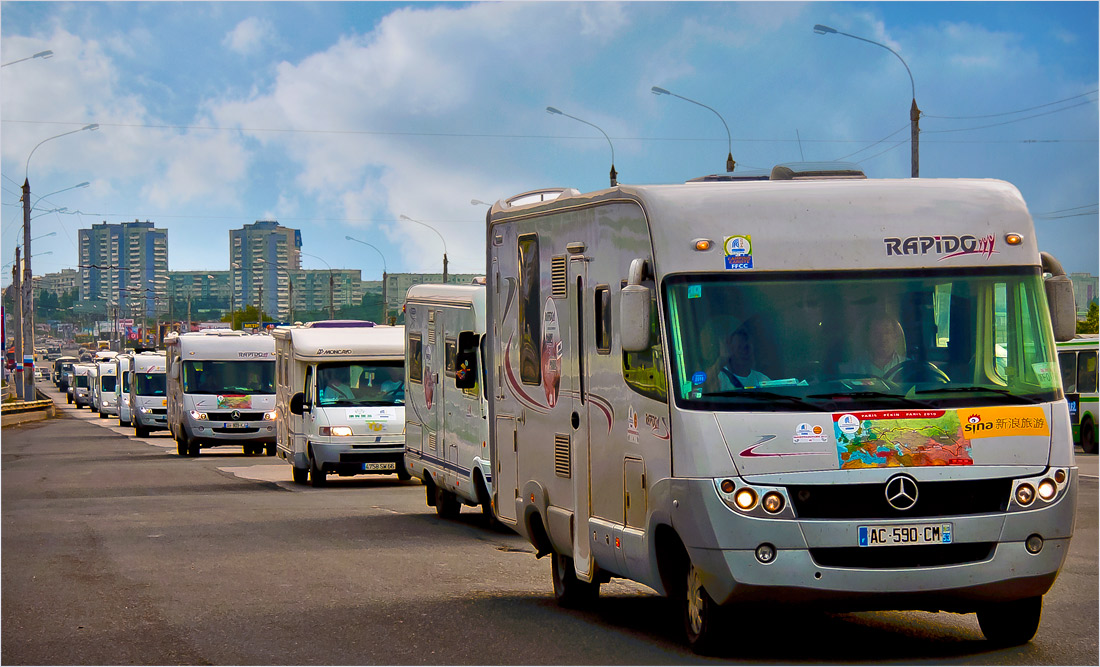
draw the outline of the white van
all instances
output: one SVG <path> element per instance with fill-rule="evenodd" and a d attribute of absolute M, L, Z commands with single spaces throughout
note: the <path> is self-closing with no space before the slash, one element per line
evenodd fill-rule
<path fill-rule="evenodd" d="M 167 407 L 166 357 L 164 352 L 146 351 L 132 355 L 131 364 L 129 394 L 129 402 L 132 412 L 132 419 L 136 437 L 144 437 L 154 430 L 168 430 Z"/>
<path fill-rule="evenodd" d="M 480 506 L 484 515 L 492 521 L 492 470 L 488 448 L 488 410 L 483 373 L 482 353 L 485 327 L 485 285 L 445 285 L 423 284 L 410 287 L 405 303 L 406 363 L 406 386 L 410 388 L 407 397 L 405 466 L 413 476 L 420 478 L 426 487 L 426 501 L 441 516 L 455 516 L 463 505 Z"/>
<path fill-rule="evenodd" d="M 766 180 L 616 187 L 582 195 L 574 189 L 526 193 L 492 206 L 487 227 L 487 308 L 490 444 L 497 515 L 551 559 L 555 595 L 564 605 L 591 601 L 610 577 L 627 577 L 677 599 L 688 642 L 697 650 L 736 640 L 737 625 L 717 623 L 716 609 L 745 614 L 763 604 L 784 603 L 839 609 L 922 609 L 975 612 L 984 635 L 994 644 L 1025 644 L 1037 631 L 1043 600 L 1066 558 L 1075 518 L 1078 475 L 1054 343 L 1073 336 L 1072 289 L 1058 261 L 1039 251 L 1030 215 L 1017 188 L 1003 181 L 959 179 L 866 179 L 848 170 L 781 165 Z"/>
<path fill-rule="evenodd" d="M 275 329 L 278 425 L 277 455 L 291 464 L 294 482 L 305 483 L 308 478 L 312 486 L 324 486 L 329 473 L 345 476 L 361 474 L 397 474 L 401 480 L 410 479 L 403 462 L 405 412 L 404 327 L 375 326 L 371 322 L 333 320 Z"/>
<path fill-rule="evenodd" d="M 100 418 L 106 418 L 112 414 L 117 416 L 118 412 L 118 382 L 117 367 L 113 358 L 97 362 L 97 388 L 95 392 L 95 399 L 93 409 L 98 412 Z"/>
<path fill-rule="evenodd" d="M 166 338 L 168 423 L 180 456 L 198 456 L 202 447 L 241 445 L 245 455 L 262 454 L 266 447 L 268 455 L 274 455 L 276 434 L 274 341 L 268 334 L 246 334 L 240 330 L 207 330 L 171 335 Z"/>
<path fill-rule="evenodd" d="M 95 376 L 95 366 L 92 364 L 78 363 L 73 365 L 72 370 L 73 374 L 71 386 L 73 402 L 77 408 L 91 407 L 92 403 L 92 388 Z"/>
<path fill-rule="evenodd" d="M 118 354 L 114 359 L 116 375 L 118 379 L 118 390 L 116 396 L 116 408 L 120 426 L 130 426 L 132 422 L 132 417 L 129 392 L 131 379 L 130 375 L 133 353 Z"/>

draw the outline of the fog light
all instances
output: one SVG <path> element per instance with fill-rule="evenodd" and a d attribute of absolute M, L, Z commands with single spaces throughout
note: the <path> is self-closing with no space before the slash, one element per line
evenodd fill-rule
<path fill-rule="evenodd" d="M 763 508 L 768 512 L 774 514 L 780 512 L 784 505 L 784 501 L 783 497 L 779 492 L 771 491 L 764 495 L 762 502 Z"/>
<path fill-rule="evenodd" d="M 1034 501 L 1035 495 L 1035 490 L 1029 483 L 1023 483 L 1018 486 L 1015 493 L 1015 498 L 1017 503 L 1022 506 L 1028 506 Z"/>
<path fill-rule="evenodd" d="M 1026 538 L 1025 545 L 1028 552 L 1032 554 L 1037 554 L 1042 550 L 1044 542 L 1040 535 L 1034 534 Z"/>
<path fill-rule="evenodd" d="M 733 481 L 728 479 L 721 482 L 720 487 L 723 492 L 727 494 L 732 494 L 735 488 Z"/>
<path fill-rule="evenodd" d="M 774 546 L 767 543 L 765 543 L 758 546 L 755 551 L 756 557 L 761 564 L 768 564 L 774 561 L 776 554 L 776 550 Z"/>
<path fill-rule="evenodd" d="M 1067 476 L 1066 472 L 1060 469 L 1055 472 L 1054 477 L 1056 482 L 1059 484 L 1063 484 L 1066 480 Z"/>
<path fill-rule="evenodd" d="M 734 497 L 734 501 L 739 508 L 746 511 L 750 510 L 756 505 L 757 499 L 756 493 L 751 488 L 741 488 Z"/>
<path fill-rule="evenodd" d="M 1057 488 L 1053 480 L 1047 479 L 1043 479 L 1038 486 L 1038 495 L 1044 500 L 1049 500 L 1055 496 Z"/>

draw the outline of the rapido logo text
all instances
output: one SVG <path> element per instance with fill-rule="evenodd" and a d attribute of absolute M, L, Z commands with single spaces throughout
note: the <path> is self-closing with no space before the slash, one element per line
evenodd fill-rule
<path fill-rule="evenodd" d="M 987 260 L 995 251 L 995 236 L 991 234 L 980 238 L 969 235 L 959 236 L 944 235 L 940 236 L 930 236 L 908 237 L 904 239 L 893 237 L 883 239 L 886 249 L 887 256 L 914 255 L 925 255 L 931 253 L 940 255 L 939 261 L 967 255 L 984 255 Z"/>
<path fill-rule="evenodd" d="M 242 351 L 238 353 L 238 357 L 244 359 L 265 359 L 274 356 L 273 353 L 268 352 L 258 351 L 246 352 Z"/>

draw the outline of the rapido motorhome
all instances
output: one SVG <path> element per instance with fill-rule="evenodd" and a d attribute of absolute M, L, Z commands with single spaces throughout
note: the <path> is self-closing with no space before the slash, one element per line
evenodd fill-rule
<path fill-rule="evenodd" d="M 364 321 L 321 321 L 302 326 L 280 327 L 275 330 L 278 423 L 277 455 L 292 464 L 294 482 L 323 486 L 330 472 L 344 476 L 359 474 L 397 474 L 400 479 L 410 479 L 402 460 L 404 448 L 404 327 L 375 326 Z"/>
<path fill-rule="evenodd" d="M 490 435 L 497 514 L 551 558 L 555 594 L 563 604 L 589 601 L 612 575 L 634 579 L 678 600 L 687 639 L 697 651 L 714 646 L 730 628 L 714 623 L 717 604 L 731 611 L 786 601 L 848 609 L 917 609 L 975 612 L 986 638 L 1000 644 L 1026 643 L 1037 630 L 1043 598 L 1063 564 L 1074 525 L 1077 483 L 1067 407 L 1059 382 L 1054 340 L 1072 336 L 1073 317 L 1069 283 L 1057 262 L 1037 249 L 1031 218 L 1016 187 L 996 180 L 888 180 L 804 178 L 795 170 L 777 166 L 767 181 L 619 187 L 587 194 L 569 190 L 531 192 L 494 204 L 488 216 L 487 292 Z"/>
<path fill-rule="evenodd" d="M 485 285 L 445 285 L 423 284 L 412 286 L 408 291 L 405 305 L 406 329 L 406 382 L 409 389 L 406 410 L 406 443 L 405 464 L 411 474 L 421 479 L 426 487 L 426 501 L 442 516 L 455 516 L 462 505 L 481 506 L 484 515 L 492 520 L 492 473 L 488 449 L 487 402 L 483 380 L 482 343 L 485 330 Z"/>
<path fill-rule="evenodd" d="M 245 455 L 260 454 L 266 448 L 269 455 L 274 455 L 276 435 L 274 342 L 269 334 L 244 334 L 239 331 L 210 329 L 197 332 L 169 335 L 165 340 L 167 362 L 168 424 L 177 442 L 177 450 L 180 456 L 198 456 L 201 446 L 242 445 Z"/>
<path fill-rule="evenodd" d="M 147 351 L 134 354 L 131 363 L 129 403 L 132 411 L 132 420 L 136 437 L 144 437 L 151 431 L 168 429 L 167 414 L 167 398 L 166 357 L 165 352 Z"/>

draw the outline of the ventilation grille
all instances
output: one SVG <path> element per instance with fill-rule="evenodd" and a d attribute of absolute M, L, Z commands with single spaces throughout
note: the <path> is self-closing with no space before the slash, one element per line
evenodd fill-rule
<path fill-rule="evenodd" d="M 430 451 L 436 451 L 437 447 L 436 433 L 428 433 L 428 446 Z"/>
<path fill-rule="evenodd" d="M 567 296 L 568 291 L 567 268 L 567 256 L 554 256 L 551 261 L 551 278 L 552 296 L 556 298 L 563 298 Z"/>
<path fill-rule="evenodd" d="M 434 322 L 429 322 L 428 329 L 428 344 L 433 346 L 436 342 L 436 327 Z"/>
<path fill-rule="evenodd" d="M 571 449 L 570 436 L 566 434 L 554 434 L 554 458 L 555 472 L 558 477 L 571 478 Z"/>

